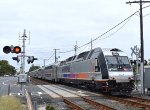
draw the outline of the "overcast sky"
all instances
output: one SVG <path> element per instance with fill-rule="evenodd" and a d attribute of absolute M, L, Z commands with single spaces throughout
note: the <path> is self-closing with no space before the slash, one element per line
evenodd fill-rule
<path fill-rule="evenodd" d="M 21 45 L 21 40 L 19 44 L 19 32 L 21 37 L 25 28 L 27 31 L 27 37 L 30 30 L 31 41 L 29 46 L 29 40 L 26 40 L 26 55 L 32 55 L 40 59 L 33 64 L 41 66 L 45 65 L 44 64 L 43 59 L 47 59 L 54 53 L 54 49 L 61 49 L 57 52 L 62 52 L 72 50 L 77 41 L 78 47 L 88 42 L 92 39 L 96 38 L 104 33 L 139 9 L 139 4 L 131 4 L 133 5 L 126 4 L 127 0 L 82 0 L 0 0 L 0 49 L 1 47 L 0 56 L 0 60 L 6 59 L 11 64 L 17 68 L 21 65 L 12 60 L 12 58 L 16 54 L 4 54 L 2 51 L 4 46 L 9 45 Z M 99 47 L 104 48 L 119 48 L 127 53 L 130 58 L 131 56 L 131 50 L 130 48 L 136 45 L 140 46 L 140 40 L 139 15 L 138 13 L 130 18 L 128 21 L 123 23 L 119 26 L 111 31 L 107 34 L 101 37 L 93 43 L 93 48 Z M 150 7 L 143 9 L 144 31 L 144 41 L 145 55 L 145 59 L 150 59 L 150 47 L 149 49 L 150 36 L 149 32 L 150 26 Z M 58 53 L 59 59 L 60 60 L 64 59 L 70 56 L 74 55 L 74 50 L 73 52 L 62 54 Z M 78 53 L 90 49 L 90 45 L 88 45 L 78 50 Z M 54 55 L 50 60 L 46 61 L 46 66 L 55 61 L 54 60 Z M 26 64 L 26 72 L 31 65 Z M 143 4 L 143 7 L 150 5 L 148 2 L 147 4 Z"/>

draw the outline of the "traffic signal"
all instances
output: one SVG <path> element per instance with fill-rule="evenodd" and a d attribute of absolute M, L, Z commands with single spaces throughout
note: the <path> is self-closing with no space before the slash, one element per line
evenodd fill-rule
<path fill-rule="evenodd" d="M 147 65 L 147 61 L 145 59 L 144 61 L 144 65 Z"/>
<path fill-rule="evenodd" d="M 3 48 L 3 52 L 7 54 L 11 52 L 11 47 L 10 46 L 6 46 Z"/>
<path fill-rule="evenodd" d="M 21 53 L 21 48 L 19 46 L 15 46 L 13 49 L 13 52 L 17 54 L 20 53 Z"/>
<path fill-rule="evenodd" d="M 28 61 L 28 65 L 29 64 L 34 62 L 34 60 L 39 60 L 36 58 L 33 57 L 35 56 L 28 56 L 27 63 Z"/>
<path fill-rule="evenodd" d="M 131 65 L 136 65 L 136 60 L 130 60 Z"/>
<path fill-rule="evenodd" d="M 137 60 L 130 60 L 131 65 L 136 65 L 137 64 Z M 144 61 L 144 65 L 147 65 L 147 61 L 145 59 Z M 138 66 L 140 66 L 140 62 L 142 61 L 138 60 L 139 64 L 138 62 Z"/>
<path fill-rule="evenodd" d="M 18 64 L 20 60 L 18 56 L 16 57 L 12 57 L 12 59 L 17 61 Z"/>
<path fill-rule="evenodd" d="M 12 53 L 17 53 L 15 54 L 21 53 L 21 48 L 18 46 L 6 46 L 3 48 L 3 52 L 7 54 L 11 52 Z"/>

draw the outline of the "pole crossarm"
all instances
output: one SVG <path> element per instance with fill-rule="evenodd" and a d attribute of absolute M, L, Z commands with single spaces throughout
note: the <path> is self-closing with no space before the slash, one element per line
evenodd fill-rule
<path fill-rule="evenodd" d="M 150 3 L 150 1 L 131 1 L 133 2 L 130 1 L 125 3 L 127 4 L 138 3 L 142 3 L 140 2 L 145 3 Z"/>

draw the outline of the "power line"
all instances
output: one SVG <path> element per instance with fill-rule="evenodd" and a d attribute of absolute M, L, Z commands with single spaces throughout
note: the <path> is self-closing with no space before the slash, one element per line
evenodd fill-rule
<path fill-rule="evenodd" d="M 74 49 L 70 50 L 62 52 L 57 52 L 60 53 L 66 53 L 74 51 Z"/>
<path fill-rule="evenodd" d="M 95 41 L 106 34 L 111 31 L 117 27 L 130 18 L 135 15 L 138 11 L 135 12 L 125 19 L 110 29 L 99 36 L 96 38 L 92 40 Z M 86 45 L 90 44 L 92 42 L 89 42 L 79 47 L 80 48 L 85 46 Z"/>
<path fill-rule="evenodd" d="M 84 51 L 88 46 L 87 44 L 84 48 L 85 49 L 80 50 L 80 52 L 79 53 Z"/>
<path fill-rule="evenodd" d="M 53 56 L 55 53 L 53 53 L 49 58 L 48 60 L 50 60 Z"/>
<path fill-rule="evenodd" d="M 111 31 L 126 21 L 127 21 L 124 25 L 115 32 L 104 38 L 101 39 L 105 39 L 111 36 L 123 28 L 132 16 L 136 15 L 136 13 L 139 13 L 139 10 L 135 12 L 128 17 L 126 18 L 122 21 L 113 27 L 111 28 L 107 31 L 102 34 L 96 38 L 92 40 L 92 42 L 98 40 L 98 39 Z M 83 47 L 89 44 L 91 44 L 91 41 L 87 43 L 82 45 L 83 46 L 78 47 L 78 49 Z M 58 53 L 66 53 L 74 51 L 74 49 L 72 49 L 67 51 L 61 52 Z M 150 5 L 146 6 L 141 9 L 144 9 L 150 7 Z"/>
<path fill-rule="evenodd" d="M 100 40 L 106 39 L 107 38 L 113 35 L 123 28 L 130 20 L 132 18 L 129 18 L 121 27 L 114 32 L 107 36 L 103 38 L 99 39 Z"/>
<path fill-rule="evenodd" d="M 42 60 L 44 61 L 44 68 L 45 66 L 45 62 L 49 60 L 53 57 L 55 53 L 54 53 L 48 58 L 50 59 L 46 59 Z"/>
<path fill-rule="evenodd" d="M 96 38 L 92 40 L 92 42 L 97 40 L 101 37 L 108 33 L 120 25 L 127 20 L 133 16 L 138 12 L 140 11 L 137 11 L 135 12 L 125 19 L 110 29 L 102 34 Z M 78 49 L 83 47 L 89 44 L 91 44 L 91 41 L 87 43 L 82 45 L 83 46 L 78 47 Z M 74 51 L 74 49 L 69 50 L 64 52 L 58 52 L 61 53 L 66 53 Z M 117 31 L 118 32 L 121 28 Z M 126 23 L 125 22 L 125 24 L 126 24 Z"/>

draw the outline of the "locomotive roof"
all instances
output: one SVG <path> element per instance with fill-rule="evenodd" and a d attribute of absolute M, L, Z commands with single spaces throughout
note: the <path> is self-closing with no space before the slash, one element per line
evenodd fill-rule
<path fill-rule="evenodd" d="M 85 51 L 77 55 L 73 56 L 70 57 L 65 60 L 61 61 L 60 64 L 61 65 L 62 65 L 74 62 L 88 59 L 94 59 L 98 57 L 101 51 L 102 52 L 103 52 L 104 55 L 112 55 L 113 51 L 114 52 L 118 53 L 120 56 L 127 56 L 124 52 L 119 49 L 115 48 L 102 48 L 102 50 L 99 46 L 98 48 L 93 49 L 89 51 Z"/>

